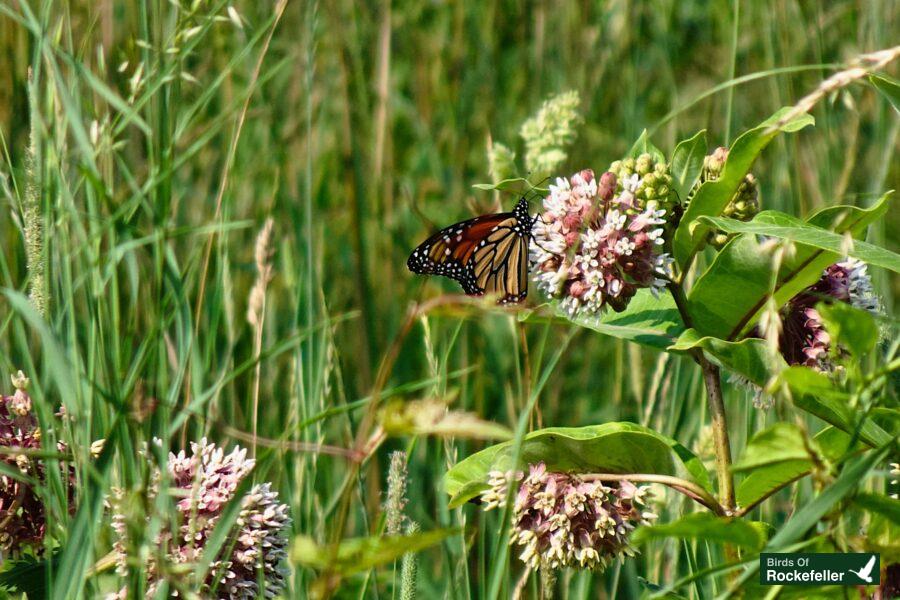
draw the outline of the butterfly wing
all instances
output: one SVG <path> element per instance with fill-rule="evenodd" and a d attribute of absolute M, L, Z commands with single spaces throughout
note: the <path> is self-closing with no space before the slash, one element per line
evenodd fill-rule
<path fill-rule="evenodd" d="M 444 276 L 458 281 L 467 295 L 499 294 L 501 303 L 520 302 L 527 294 L 527 253 L 530 236 L 530 222 L 527 211 L 487 215 L 461 222 L 441 230 L 425 241 L 413 251 L 407 262 L 408 267 L 413 273 Z"/>
<path fill-rule="evenodd" d="M 472 257 L 472 266 L 476 287 L 483 293 L 500 296 L 500 303 L 517 303 L 527 296 L 527 267 L 529 234 L 522 231 L 516 218 L 509 218 L 497 224 L 477 246 Z"/>

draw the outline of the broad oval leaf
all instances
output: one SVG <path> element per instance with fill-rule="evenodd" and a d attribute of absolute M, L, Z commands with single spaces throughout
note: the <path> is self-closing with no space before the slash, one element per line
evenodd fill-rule
<path fill-rule="evenodd" d="M 631 538 L 637 546 L 653 540 L 671 538 L 699 540 L 723 544 L 733 544 L 754 551 L 762 549 L 766 543 L 769 526 L 765 523 L 716 516 L 709 512 L 689 514 L 674 522 L 637 528 Z"/>
<path fill-rule="evenodd" d="M 757 127 L 746 132 L 736 139 L 731 148 L 719 178 L 702 184 L 691 201 L 675 233 L 673 244 L 674 257 L 678 265 L 684 270 L 698 250 L 702 247 L 708 228 L 697 221 L 701 216 L 717 216 L 725 209 L 760 153 L 779 132 L 794 132 L 814 123 L 813 117 L 807 114 L 802 114 L 782 125 L 780 129 L 770 129 L 792 108 L 787 107 L 781 109 Z"/>
<path fill-rule="evenodd" d="M 732 471 L 737 472 L 751 471 L 760 467 L 792 460 L 810 461 L 811 457 L 805 441 L 803 432 L 796 424 L 785 422 L 779 422 L 755 434 L 748 443 L 741 456 L 732 466 Z"/>
<path fill-rule="evenodd" d="M 799 427 L 791 423 L 782 422 L 774 425 L 754 435 L 748 443 L 741 456 L 732 467 L 733 472 L 746 474 L 737 487 L 736 494 L 738 505 L 745 508 L 752 506 L 785 486 L 810 473 L 813 465 L 813 460 L 804 438 L 804 434 Z"/>
<path fill-rule="evenodd" d="M 817 281 L 826 267 L 842 258 L 841 254 L 802 244 L 796 244 L 794 255 L 785 258 L 776 276 L 771 253 L 753 235 L 738 235 L 727 244 L 692 288 L 688 297 L 688 311 L 699 334 L 729 340 L 741 339 L 755 323 L 769 296 L 773 295 L 776 305 L 781 306 L 796 294 Z M 888 195 L 885 195 L 871 207 L 867 209 L 845 206 L 829 207 L 810 216 L 806 221 L 810 225 L 843 234 L 848 233 L 855 237 L 863 236 L 868 226 L 884 215 L 888 208 Z"/>
<path fill-rule="evenodd" d="M 699 348 L 705 351 L 717 363 L 732 372 L 742 376 L 754 384 L 762 388 L 787 365 L 781 355 L 772 355 L 763 339 L 750 338 L 737 342 L 731 342 L 708 336 L 703 337 L 694 329 L 688 329 L 682 333 L 677 342 L 667 349 L 673 352 L 685 352 Z"/>
<path fill-rule="evenodd" d="M 699 179 L 703 168 L 703 164 L 707 151 L 706 129 L 704 129 L 693 136 L 680 142 L 674 149 L 669 171 L 673 178 L 678 198 L 683 201 Z"/>
<path fill-rule="evenodd" d="M 627 422 L 615 422 L 578 428 L 555 427 L 538 430 L 526 435 L 521 441 L 519 469 L 523 469 L 525 465 L 544 462 L 550 470 L 563 472 L 624 474 L 631 473 L 674 475 L 687 478 L 710 490 L 710 484 L 706 470 L 701 461 L 688 450 L 673 440 L 645 427 Z M 515 443 L 511 441 L 491 446 L 466 458 L 452 467 L 444 477 L 445 490 L 451 496 L 450 507 L 456 507 L 475 497 L 487 488 L 488 473 L 494 470 L 507 471 L 512 469 L 511 456 Z"/>
<path fill-rule="evenodd" d="M 558 317 L 582 327 L 610 336 L 631 341 L 647 346 L 663 349 L 671 345 L 684 330 L 684 325 L 674 301 L 669 293 L 664 293 L 656 297 L 646 288 L 638 291 L 624 311 L 620 312 L 608 311 L 599 316 L 577 316 L 573 317 L 563 310 L 557 301 L 548 304 Z M 525 319 L 531 321 L 540 321 L 540 316 L 536 313 L 530 313 Z"/>

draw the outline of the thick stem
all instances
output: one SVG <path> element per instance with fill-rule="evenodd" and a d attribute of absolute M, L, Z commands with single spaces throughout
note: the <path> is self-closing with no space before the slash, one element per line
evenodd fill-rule
<path fill-rule="evenodd" d="M 716 463 L 720 502 L 730 514 L 735 508 L 734 484 L 731 472 L 731 453 L 724 402 L 722 393 L 719 369 L 706 358 L 701 351 L 697 351 L 694 356 L 702 369 L 712 423 L 716 456 Z"/>
<path fill-rule="evenodd" d="M 653 474 L 602 474 L 590 473 L 578 475 L 585 481 L 622 481 L 656 483 L 664 485 L 682 493 L 711 510 L 719 516 L 727 516 L 727 511 L 706 490 L 692 482 L 672 476 Z"/>
<path fill-rule="evenodd" d="M 709 361 L 700 349 L 696 349 L 692 354 L 694 359 L 702 369 L 712 421 L 713 428 L 720 502 L 729 514 L 733 513 L 735 506 L 734 485 L 731 470 L 731 454 L 726 415 L 721 385 L 720 375 L 718 367 Z M 687 309 L 687 301 L 684 290 L 679 281 L 670 281 L 668 287 L 673 296 L 683 321 L 687 327 L 692 327 L 691 317 Z"/>

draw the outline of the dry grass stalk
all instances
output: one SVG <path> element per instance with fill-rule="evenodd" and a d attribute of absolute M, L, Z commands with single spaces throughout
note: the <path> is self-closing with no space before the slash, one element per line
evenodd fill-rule
<path fill-rule="evenodd" d="M 803 98 L 789 111 L 771 127 L 769 131 L 776 131 L 795 118 L 810 111 L 823 98 L 835 91 L 847 86 L 874 71 L 881 70 L 900 55 L 900 45 L 886 49 L 861 55 L 852 61 L 849 68 L 836 73 L 822 82 L 815 90 Z"/>
<path fill-rule="evenodd" d="M 254 441 L 251 447 L 251 452 L 255 456 L 258 419 L 258 409 L 261 374 L 261 365 L 260 361 L 266 304 L 266 293 L 267 287 L 273 276 L 273 267 L 271 261 L 272 251 L 272 238 L 274 223 L 273 218 L 268 218 L 257 236 L 254 253 L 257 272 L 257 277 L 248 298 L 247 321 L 254 329 L 254 355 L 257 360 L 254 379 L 252 405 L 252 434 Z"/>

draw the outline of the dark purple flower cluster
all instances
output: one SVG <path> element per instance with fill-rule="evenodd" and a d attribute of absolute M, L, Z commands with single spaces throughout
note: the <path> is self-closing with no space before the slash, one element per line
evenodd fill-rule
<path fill-rule="evenodd" d="M 823 370 L 829 370 L 829 353 L 832 341 L 814 305 L 823 301 L 839 301 L 872 312 L 879 311 L 879 302 L 873 291 L 866 264 L 853 259 L 833 264 L 825 269 L 819 281 L 791 299 L 782 311 L 782 330 L 779 339 L 780 350 L 787 363 L 793 365 L 803 365 Z"/>
<path fill-rule="evenodd" d="M 22 480 L 26 478 L 40 482 L 45 481 L 46 469 L 45 462 L 36 458 L 29 452 L 41 450 L 41 430 L 32 409 L 32 401 L 27 392 L 28 380 L 21 371 L 11 378 L 16 391 L 10 396 L 0 395 L 0 444 L 7 452 L 0 454 L 0 460 L 23 475 L 21 479 L 4 474 L 0 475 L 0 550 L 14 556 L 27 547 L 39 553 L 46 530 L 46 514 L 43 502 L 31 485 Z M 71 507 L 74 498 L 74 472 L 71 467 L 63 467 L 63 483 L 68 486 L 68 498 Z M 61 441 L 56 448 L 61 452 L 65 452 L 67 448 Z"/>

